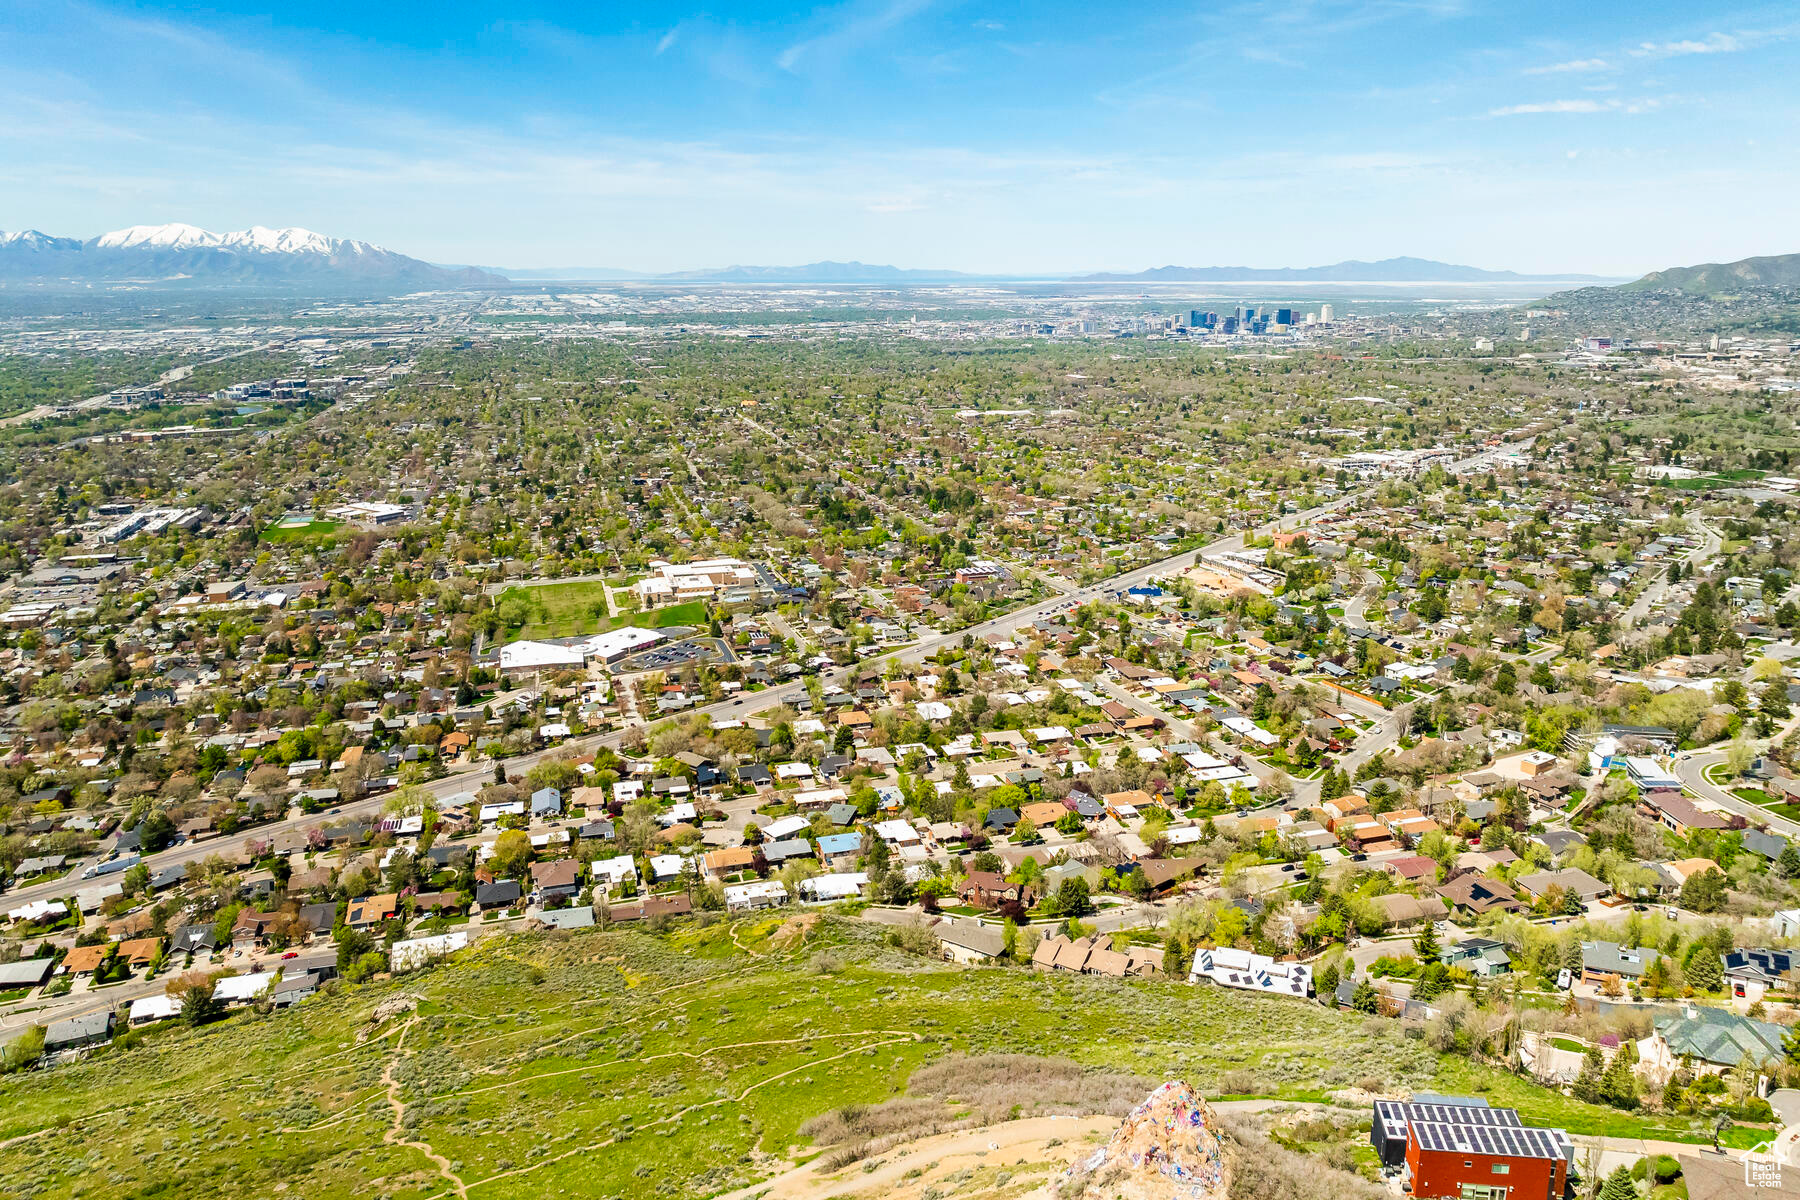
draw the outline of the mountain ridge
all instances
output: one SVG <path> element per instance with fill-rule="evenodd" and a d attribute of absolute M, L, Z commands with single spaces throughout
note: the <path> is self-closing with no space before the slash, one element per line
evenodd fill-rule
<path fill-rule="evenodd" d="M 1748 286 L 1785 287 L 1800 287 L 1800 253 L 1780 255 L 1755 256 L 1724 263 L 1705 263 L 1682 267 L 1663 268 L 1623 285 L 1621 291 L 1672 291 L 1703 295 L 1715 295 Z"/>
<path fill-rule="evenodd" d="M 1103 272 L 1074 277 L 1077 282 L 1524 282 L 1540 281 L 1609 282 L 1614 278 L 1576 273 L 1528 274 L 1511 271 L 1497 271 L 1406 256 L 1375 261 L 1347 260 L 1328 265 L 1302 268 L 1202 267 L 1165 266 L 1132 273 Z"/>
<path fill-rule="evenodd" d="M 167 285 L 240 284 L 256 283 L 319 286 L 343 290 L 491 286 L 505 283 L 504 278 L 472 268 L 442 268 L 365 241 L 332 237 L 296 227 L 277 229 L 261 226 L 222 234 L 182 223 L 131 226 L 84 240 L 50 235 L 34 229 L 0 234 L 0 282 L 69 283 L 151 283 Z"/>

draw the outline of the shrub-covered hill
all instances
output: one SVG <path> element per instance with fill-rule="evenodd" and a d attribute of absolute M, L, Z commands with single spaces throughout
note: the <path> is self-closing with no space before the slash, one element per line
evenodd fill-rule
<path fill-rule="evenodd" d="M 0 1194 L 21 1197 L 108 1196 L 375 1198 L 557 1196 L 699 1197 L 756 1182 L 803 1147 L 802 1123 L 832 1109 L 893 1099 L 916 1069 L 954 1053 L 1059 1055 L 1094 1069 L 1295 1095 L 1372 1076 L 1397 1084 L 1430 1081 L 1439 1063 L 1422 1044 L 1319 1007 L 1175 983 L 1038 975 L 1017 968 L 957 969 L 890 948 L 874 927 L 829 917 L 806 929 L 778 917 L 682 927 L 665 934 L 611 931 L 495 937 L 421 973 L 379 984 L 330 990 L 288 1012 L 241 1014 L 200 1030 L 177 1026 L 127 1038 L 81 1062 L 0 1080 Z"/>

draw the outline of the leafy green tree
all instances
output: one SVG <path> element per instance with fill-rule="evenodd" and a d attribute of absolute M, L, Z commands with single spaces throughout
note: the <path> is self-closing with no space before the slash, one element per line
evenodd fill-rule
<path fill-rule="evenodd" d="M 1378 1011 L 1379 997 L 1369 980 L 1365 978 L 1358 983 L 1352 995 L 1351 1004 L 1352 1009 L 1360 1013 L 1373 1014 Z"/>
<path fill-rule="evenodd" d="M 374 949 L 374 940 L 366 931 L 344 926 L 339 932 L 337 938 L 337 965 L 341 974 L 347 974 L 352 965 L 361 957 Z"/>
<path fill-rule="evenodd" d="M 1721 911 L 1725 905 L 1728 881 L 1722 871 L 1714 867 L 1702 871 L 1688 877 L 1681 890 L 1681 906 L 1693 912 L 1700 913 L 1713 913 Z"/>
<path fill-rule="evenodd" d="M 1439 961 L 1440 947 L 1434 923 L 1428 921 L 1421 929 L 1413 942 L 1415 954 L 1422 963 L 1433 963 Z"/>
<path fill-rule="evenodd" d="M 497 878 L 516 878 L 522 873 L 531 859 L 532 849 L 529 835 L 521 830 L 508 830 L 501 833 L 496 840 L 491 860 Z"/>
<path fill-rule="evenodd" d="M 211 981 L 207 980 L 188 987 L 183 995 L 180 1010 L 182 1021 L 192 1027 L 198 1027 L 215 1019 L 222 1012 L 222 1007 L 214 995 L 214 989 Z"/>

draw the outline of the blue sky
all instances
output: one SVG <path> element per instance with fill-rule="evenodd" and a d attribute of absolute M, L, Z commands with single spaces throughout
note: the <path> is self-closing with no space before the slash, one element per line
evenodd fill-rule
<path fill-rule="evenodd" d="M 209 8 L 7 0 L 0 40 L 0 227 L 84 236 L 130 224 L 181 220 L 219 230 L 290 224 L 374 241 L 433 261 L 668 269 L 838 259 L 1007 272 L 1137 268 L 1168 263 L 1281 266 L 1408 254 L 1499 268 L 1633 274 L 1660 266 L 1800 250 L 1800 11 L 1791 6 L 1390 0 L 1034 5 L 887 0 L 813 5 L 574 4 L 510 5 L 309 2 L 273 16 L 221 2 Z"/>

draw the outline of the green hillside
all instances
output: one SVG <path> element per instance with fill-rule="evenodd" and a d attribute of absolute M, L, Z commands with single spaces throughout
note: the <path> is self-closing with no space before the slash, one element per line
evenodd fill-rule
<path fill-rule="evenodd" d="M 1453 1057 L 1443 1062 L 1398 1027 L 1307 1005 L 1186 984 L 1037 974 L 1021 968 L 958 969 L 890 947 L 877 927 L 830 917 L 806 932 L 775 918 L 688 925 L 666 935 L 612 931 L 492 937 L 448 962 L 388 983 L 334 989 L 284 1013 L 243 1013 L 198 1031 L 177 1025 L 117 1043 L 77 1064 L 0 1079 L 0 1195 L 363 1198 L 571 1196 L 701 1197 L 755 1182 L 804 1149 L 803 1122 L 839 1106 L 894 1098 L 917 1069 L 954 1053 L 1060 1055 L 1086 1066 L 1155 1080 L 1177 1073 L 1204 1087 L 1303 1096 L 1370 1077 L 1391 1086 L 1448 1082 L 1544 1099 L 1562 1119 L 1617 1130 L 1634 1119 L 1563 1100 Z M 410 994 L 418 1007 L 371 1024 L 378 1003 Z"/>
<path fill-rule="evenodd" d="M 1749 258 L 1725 264 L 1713 263 L 1655 271 L 1621 288 L 1627 291 L 1671 290 L 1700 295 L 1719 295 L 1750 287 L 1800 287 L 1800 253 Z"/>

